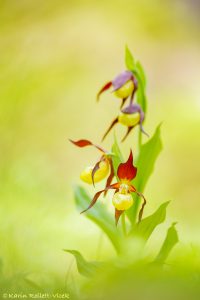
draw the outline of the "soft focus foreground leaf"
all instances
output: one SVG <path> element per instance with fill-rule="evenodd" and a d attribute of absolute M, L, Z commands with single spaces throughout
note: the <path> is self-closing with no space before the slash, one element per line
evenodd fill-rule
<path fill-rule="evenodd" d="M 169 228 L 167 232 L 167 234 L 162 246 L 159 253 L 158 254 L 154 262 L 157 263 L 161 264 L 165 262 L 169 254 L 174 246 L 178 243 L 179 239 L 178 240 L 178 235 L 177 231 L 175 227 L 176 223 L 173 223 Z"/>
<path fill-rule="evenodd" d="M 147 241 L 156 227 L 164 221 L 166 217 L 166 207 L 168 206 L 169 202 L 170 201 L 163 203 L 153 214 L 143 219 L 139 224 L 135 225 L 134 229 L 132 231 L 133 234 L 140 237 L 145 241 Z"/>
<path fill-rule="evenodd" d="M 120 239 L 122 236 L 120 229 L 115 226 L 114 215 L 114 213 L 112 217 L 103 205 L 103 204 L 96 203 L 95 206 L 94 206 L 85 213 L 86 217 L 88 218 L 98 225 L 106 234 L 112 243 L 115 248 L 117 252 L 120 252 Z M 75 189 L 75 201 L 77 206 L 80 211 L 82 211 L 88 207 L 91 201 L 91 198 L 82 187 L 78 186 Z"/>
<path fill-rule="evenodd" d="M 133 71 L 135 68 L 135 62 L 132 54 L 127 46 L 126 45 L 125 52 L 125 63 L 128 70 Z"/>
<path fill-rule="evenodd" d="M 115 176 L 117 176 L 117 170 L 120 163 L 123 162 L 123 159 L 120 148 L 119 147 L 116 137 L 115 135 L 114 137 L 114 143 L 112 147 L 112 150 L 111 150 L 113 154 L 112 158 L 114 170 Z"/>
<path fill-rule="evenodd" d="M 154 167 L 156 160 L 162 149 L 162 144 L 160 134 L 160 125 L 159 125 L 156 130 L 152 138 L 146 143 L 141 146 L 141 149 L 135 163 L 138 170 L 136 178 L 133 180 L 133 184 L 139 192 L 143 192 L 147 182 L 152 173 L 153 173 Z M 136 220 L 138 209 L 140 202 L 140 198 L 133 193 L 133 198 L 134 196 L 135 201 L 134 205 L 127 211 L 127 214 L 131 222 L 134 224 Z M 148 200 L 147 198 L 147 202 L 148 204 Z"/>
<path fill-rule="evenodd" d="M 73 250 L 64 249 L 64 251 L 70 253 L 75 257 L 78 270 L 81 275 L 88 277 L 92 277 L 101 266 L 101 263 L 97 262 L 90 262 L 86 261 L 79 251 Z"/>

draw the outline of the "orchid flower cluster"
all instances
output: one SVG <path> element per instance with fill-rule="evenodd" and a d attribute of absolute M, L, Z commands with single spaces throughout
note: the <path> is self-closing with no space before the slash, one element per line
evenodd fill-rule
<path fill-rule="evenodd" d="M 94 188 L 96 183 L 106 179 L 105 188 L 95 193 L 95 194 L 89 206 L 84 209 L 81 213 L 85 212 L 93 207 L 103 192 L 104 196 L 105 196 L 109 190 L 114 190 L 114 194 L 112 199 L 112 203 L 115 209 L 115 221 L 117 226 L 120 216 L 134 204 L 132 193 L 135 193 L 143 199 L 143 203 L 139 213 L 139 222 L 141 221 L 144 208 L 146 201 L 144 195 L 133 186 L 132 181 L 137 176 L 137 169 L 133 163 L 133 154 L 131 149 L 130 154 L 126 162 L 119 164 L 116 174 L 116 182 L 112 183 L 115 176 L 112 153 L 104 149 L 99 145 L 94 144 L 90 141 L 86 139 L 82 139 L 77 141 L 70 140 L 74 145 L 81 148 L 91 146 L 95 148 L 100 152 L 100 156 L 95 165 L 87 167 L 86 169 L 81 172 L 80 177 L 82 181 L 88 184 L 93 184 Z M 97 95 L 97 101 L 99 101 L 101 94 L 111 88 L 112 88 L 112 92 L 116 97 L 121 99 L 120 111 L 117 117 L 112 122 L 105 134 L 103 135 L 102 142 L 114 126 L 119 123 L 127 127 L 127 131 L 122 140 L 123 142 L 135 126 L 139 125 L 141 133 L 143 133 L 148 136 L 143 127 L 143 123 L 145 118 L 145 114 L 140 104 L 134 102 L 135 96 L 137 93 L 140 82 L 138 80 L 134 71 L 126 70 L 117 76 L 111 81 L 107 82 L 100 90 Z M 125 104 L 129 100 L 127 107 L 123 108 Z"/>

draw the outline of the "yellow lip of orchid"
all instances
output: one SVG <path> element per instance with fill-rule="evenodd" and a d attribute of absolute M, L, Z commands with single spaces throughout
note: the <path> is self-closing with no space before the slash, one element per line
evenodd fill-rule
<path fill-rule="evenodd" d="M 92 208 L 95 204 L 99 198 L 101 194 L 106 192 L 109 190 L 115 190 L 115 193 L 113 197 L 112 202 L 115 208 L 115 220 L 117 226 L 117 224 L 119 219 L 123 212 L 127 210 L 132 206 L 134 201 L 133 200 L 132 193 L 136 193 L 139 196 L 143 198 L 143 203 L 139 213 L 139 222 L 141 221 L 144 208 L 146 204 L 146 200 L 143 194 L 137 191 L 135 187 L 132 185 L 132 181 L 136 176 L 137 172 L 137 168 L 133 165 L 133 156 L 132 151 L 131 149 L 130 154 L 128 160 L 124 163 L 120 163 L 117 169 L 117 176 L 119 181 L 113 184 L 107 182 L 106 186 L 107 187 L 102 190 L 98 191 L 94 196 L 88 207 L 81 212 L 82 213 L 83 213 Z"/>
<path fill-rule="evenodd" d="M 142 123 L 143 123 L 145 116 L 143 111 L 142 110 L 140 105 L 138 104 L 128 104 L 130 105 L 123 109 L 122 109 L 120 113 L 118 115 L 112 122 L 103 136 L 102 141 L 105 139 L 108 134 L 113 128 L 118 123 L 126 127 L 127 127 L 127 131 L 125 135 L 122 140 L 123 141 L 124 141 L 135 126 L 139 125 L 140 129 L 141 132 L 148 136 L 149 136 L 144 130 Z"/>
<path fill-rule="evenodd" d="M 119 192 L 115 193 L 113 197 L 112 202 L 115 208 L 120 211 L 128 210 L 133 204 L 133 198 L 131 194 L 130 193 L 126 193 Z"/>
<path fill-rule="evenodd" d="M 94 176 L 94 183 L 100 182 L 102 180 L 108 175 L 109 171 L 109 164 L 107 160 L 105 160 L 101 162 L 100 161 L 99 168 L 95 173 Z M 80 177 L 81 180 L 89 184 L 93 184 L 92 175 L 92 171 L 94 168 L 94 166 L 90 166 L 88 167 L 87 167 L 81 172 Z"/>
<path fill-rule="evenodd" d="M 132 93 L 134 89 L 134 84 L 132 80 L 130 80 L 126 82 L 123 86 L 118 89 L 114 91 L 114 95 L 119 98 L 124 99 L 130 96 Z"/>
<path fill-rule="evenodd" d="M 100 90 L 97 95 L 97 101 L 99 101 L 99 99 L 102 93 L 103 93 L 112 87 L 113 87 L 113 90 L 112 91 L 116 97 L 121 99 L 122 100 L 121 107 L 122 109 L 122 107 L 130 95 L 131 104 L 133 101 L 134 95 L 138 87 L 138 82 L 135 76 L 132 71 L 128 70 L 126 70 L 116 76 L 113 80 L 106 83 Z"/>
<path fill-rule="evenodd" d="M 138 112 L 131 114 L 126 114 L 122 112 L 121 112 L 118 117 L 118 122 L 123 125 L 129 127 L 131 127 L 137 125 L 140 121 L 140 116 L 139 112 Z"/>
<path fill-rule="evenodd" d="M 74 141 L 70 139 L 70 142 L 76 146 L 82 148 L 86 147 L 91 146 L 97 149 L 101 153 L 101 157 L 100 158 L 94 166 L 90 166 L 84 169 L 80 175 L 80 179 L 86 183 L 96 185 L 94 184 L 102 180 L 107 176 L 106 187 L 110 185 L 113 179 L 114 175 L 114 170 L 112 161 L 111 156 L 114 154 L 111 152 L 109 152 L 105 150 L 100 146 L 92 143 L 91 141 L 85 139 L 77 140 L 79 141 Z M 110 175 L 107 177 L 108 173 Z M 105 194 L 106 196 L 106 192 L 105 190 Z"/>

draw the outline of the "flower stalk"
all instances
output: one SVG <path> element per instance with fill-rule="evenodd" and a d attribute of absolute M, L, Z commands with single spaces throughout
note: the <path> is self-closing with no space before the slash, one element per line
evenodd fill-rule
<path fill-rule="evenodd" d="M 105 188 L 96 192 L 93 197 L 88 207 L 83 210 L 81 214 L 86 212 L 94 206 L 102 194 L 106 195 L 109 190 L 113 191 L 112 201 L 115 211 L 115 222 L 117 226 L 120 217 L 122 217 L 122 226 L 124 234 L 126 235 L 126 225 L 125 212 L 129 210 L 134 204 L 132 193 L 134 193 L 144 200 L 138 215 L 138 223 L 142 219 L 144 208 L 146 204 L 146 200 L 143 194 L 132 185 L 132 180 L 136 177 L 137 169 L 133 164 L 133 154 L 131 149 L 128 159 L 125 163 L 120 163 L 117 169 L 114 171 L 113 158 L 110 152 L 106 150 L 100 145 L 95 144 L 85 138 L 77 141 L 71 140 L 69 141 L 79 148 L 91 146 L 100 152 L 100 156 L 95 163 L 85 168 L 80 175 L 80 179 L 87 184 L 93 184 L 94 189 L 98 183 L 106 179 Z M 115 125 L 119 124 L 127 128 L 124 136 L 122 139 L 123 143 L 129 135 L 136 126 L 140 128 L 138 135 L 138 146 L 140 151 L 142 143 L 142 133 L 148 136 L 143 127 L 143 125 L 145 118 L 145 114 L 140 103 L 135 103 L 139 99 L 137 93 L 140 89 L 140 95 L 142 86 L 140 77 L 137 78 L 137 71 L 130 69 L 123 71 L 112 80 L 104 84 L 97 94 L 97 101 L 99 101 L 103 93 L 109 90 L 117 98 L 121 100 L 119 111 L 117 116 L 111 123 L 111 124 L 103 136 L 102 141 L 103 141 Z M 112 183 L 115 176 L 117 182 Z M 128 102 L 127 107 L 123 106 Z"/>

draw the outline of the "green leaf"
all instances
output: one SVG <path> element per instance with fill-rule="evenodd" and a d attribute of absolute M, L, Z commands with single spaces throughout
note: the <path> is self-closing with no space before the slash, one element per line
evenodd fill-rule
<path fill-rule="evenodd" d="M 139 61 L 137 61 L 136 64 L 136 69 L 139 76 L 141 80 L 143 87 L 144 89 L 146 86 L 146 77 L 143 67 Z"/>
<path fill-rule="evenodd" d="M 147 110 L 147 102 L 145 90 L 146 86 L 146 78 L 144 70 L 140 62 L 138 60 L 136 63 L 132 54 L 128 47 L 126 45 L 125 52 L 125 62 L 127 69 L 131 71 L 136 77 L 138 81 L 137 100 L 138 104 L 140 104 L 143 111 L 144 111 L 145 114 Z"/>
<path fill-rule="evenodd" d="M 173 223 L 169 228 L 167 232 L 167 234 L 162 246 L 154 262 L 156 263 L 163 264 L 166 260 L 169 255 L 169 254 L 174 246 L 178 243 L 179 239 L 178 240 L 178 235 L 177 231 L 175 227 L 176 223 Z"/>
<path fill-rule="evenodd" d="M 140 80 L 138 76 L 138 81 L 139 83 L 137 93 L 137 102 L 141 107 L 144 113 L 146 113 L 147 109 L 147 101 L 146 96 L 141 82 L 141 78 Z"/>
<path fill-rule="evenodd" d="M 137 191 L 142 193 L 144 190 L 148 180 L 153 172 L 154 170 L 154 166 L 158 156 L 160 153 L 162 149 L 162 144 L 160 134 L 160 125 L 159 125 L 156 130 L 152 138 L 146 143 L 141 146 L 141 149 L 139 154 L 135 162 L 136 165 L 138 169 L 137 175 L 135 179 L 133 180 L 132 184 L 136 187 Z M 135 201 L 134 205 L 127 211 L 127 214 L 130 220 L 133 225 L 136 221 L 136 219 L 140 202 L 141 199 L 133 193 L 133 198 L 134 196 Z"/>
<path fill-rule="evenodd" d="M 117 141 L 116 136 L 114 136 L 114 143 L 112 147 L 112 150 L 111 150 L 113 154 L 112 158 L 113 164 L 115 175 L 116 177 L 117 175 L 117 170 L 119 165 L 123 160 L 122 154 Z"/>
<path fill-rule="evenodd" d="M 98 225 L 106 234 L 112 243 L 114 247 L 119 254 L 120 250 L 120 239 L 122 236 L 120 229 L 115 226 L 114 216 L 114 212 L 112 217 L 109 213 L 104 206 L 100 203 L 96 203 L 93 207 L 86 212 L 85 211 L 84 215 Z M 75 189 L 75 201 L 77 206 L 80 211 L 82 211 L 88 207 L 92 199 L 91 198 L 82 187 L 78 186 Z M 84 216 L 79 216 L 82 217 Z"/>
<path fill-rule="evenodd" d="M 169 203 L 169 201 L 164 203 L 153 213 L 153 214 L 145 218 L 138 224 L 133 228 L 132 233 L 140 237 L 145 241 L 147 241 L 156 227 L 164 221 L 166 217 L 166 209 Z"/>
<path fill-rule="evenodd" d="M 95 262 L 97 261 L 90 262 L 86 261 L 79 251 L 73 250 L 64 249 L 64 251 L 69 253 L 73 255 L 75 257 L 78 270 L 80 274 L 86 277 L 92 277 L 96 272 L 102 265 L 100 262 Z"/>
<path fill-rule="evenodd" d="M 135 68 L 135 62 L 132 54 L 127 46 L 126 45 L 125 52 L 125 62 L 127 69 L 133 72 Z"/>
<path fill-rule="evenodd" d="M 145 114 L 147 110 L 147 100 L 145 91 L 146 87 L 146 78 L 144 70 L 140 62 L 138 60 L 136 63 L 136 66 L 133 72 L 135 75 L 138 81 L 137 101 L 141 106 Z"/>

